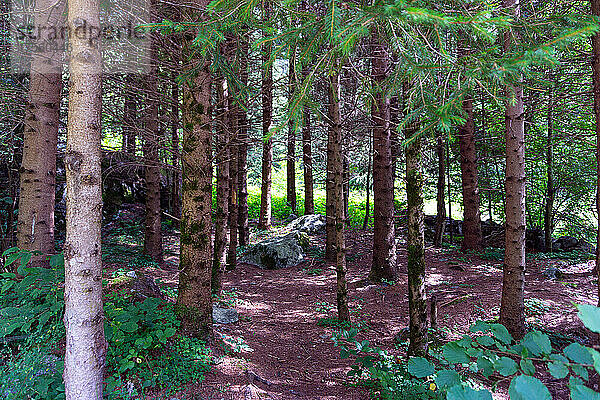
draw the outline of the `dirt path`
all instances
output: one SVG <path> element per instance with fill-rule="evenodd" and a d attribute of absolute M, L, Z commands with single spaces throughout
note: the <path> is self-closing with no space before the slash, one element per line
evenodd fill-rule
<path fill-rule="evenodd" d="M 330 339 L 334 328 L 319 325 L 319 319 L 335 316 L 335 272 L 316 257 L 290 269 L 271 271 L 244 264 L 224 276 L 224 291 L 235 294 L 241 319 L 237 324 L 216 327 L 217 335 L 236 342 L 241 351 L 224 354 L 203 383 L 192 385 L 176 398 L 204 399 L 281 399 L 348 400 L 369 398 L 367 390 L 346 385 L 345 378 L 350 362 L 339 359 L 339 351 Z M 428 293 L 437 293 L 439 303 L 438 324 L 449 337 L 459 337 L 475 320 L 492 318 L 498 314 L 502 283 L 501 263 L 453 251 L 428 248 L 426 252 Z M 362 335 L 376 345 L 394 351 L 393 337 L 408 324 L 408 305 L 406 297 L 406 252 L 399 250 L 400 281 L 394 286 L 368 284 L 367 279 L 371 257 L 370 248 L 372 237 L 368 232 L 351 230 L 348 234 L 348 279 L 353 321 L 361 321 L 369 327 Z M 540 272 L 553 262 L 547 261 L 528 262 L 526 290 L 528 322 L 540 324 L 585 340 L 586 334 L 577 319 L 572 302 L 595 303 L 595 284 L 587 272 L 592 268 L 591 262 L 569 267 L 570 278 L 560 282 L 547 280 Z M 161 281 L 176 284 L 176 274 L 160 271 Z M 550 385 L 554 393 L 561 392 L 560 383 Z M 324 238 L 313 238 L 314 243 L 324 243 Z"/>

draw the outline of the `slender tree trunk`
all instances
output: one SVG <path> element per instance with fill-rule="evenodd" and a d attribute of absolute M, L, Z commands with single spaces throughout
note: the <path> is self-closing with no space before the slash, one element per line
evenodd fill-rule
<path fill-rule="evenodd" d="M 370 198 L 371 186 L 370 182 L 371 170 L 371 159 L 369 156 L 368 161 L 367 172 L 365 188 L 366 196 L 365 217 L 364 217 L 362 229 L 366 231 L 370 217 Z M 369 138 L 369 155 L 373 154 L 372 153 L 372 134 Z"/>
<path fill-rule="evenodd" d="M 479 190 L 477 171 L 477 157 L 475 143 L 475 129 L 473 113 L 473 101 L 471 97 L 467 97 L 463 102 L 463 108 L 467 115 L 466 123 L 459 128 L 459 141 L 460 151 L 463 204 L 464 215 L 463 220 L 463 229 L 464 237 L 462 245 L 462 251 L 473 250 L 481 250 L 482 246 L 482 237 L 480 213 Z"/>
<path fill-rule="evenodd" d="M 525 163 L 524 156 L 525 144 L 523 115 L 524 111 L 523 102 L 523 87 L 516 85 L 506 89 L 508 97 L 514 97 L 506 103 L 506 176 L 505 189 L 506 193 L 505 208 L 506 212 L 505 233 L 505 256 L 503 272 L 503 282 L 500 315 L 500 321 L 516 339 L 522 338 L 525 332 L 524 303 L 525 257 Z M 518 0 L 503 0 L 504 9 L 512 9 L 515 17 L 519 19 L 520 11 Z M 506 32 L 504 39 L 504 48 L 507 53 L 512 45 L 512 32 Z"/>
<path fill-rule="evenodd" d="M 390 100 L 390 127 L 392 170 L 394 189 L 395 191 L 395 184 L 398 171 L 397 165 L 401 154 L 401 143 L 399 137 L 398 130 L 400 114 L 400 104 L 399 100 L 397 96 L 393 96 Z"/>
<path fill-rule="evenodd" d="M 435 228 L 434 247 L 441 247 L 446 226 L 446 218 L 445 193 L 445 166 L 446 162 L 445 149 L 445 143 L 444 138 L 441 132 L 438 132 L 436 139 L 436 150 L 438 161 L 437 197 L 436 195 L 437 211 Z"/>
<path fill-rule="evenodd" d="M 262 119 L 263 124 L 262 131 L 263 141 L 261 185 L 261 204 L 258 228 L 262 230 L 270 228 L 271 224 L 271 206 L 272 166 L 273 155 L 272 140 L 270 136 L 270 132 L 272 121 L 273 97 L 273 81 L 272 66 L 269 62 L 271 54 L 272 45 L 270 41 L 263 45 L 262 50 L 263 69 L 262 82 Z M 269 20 L 270 16 L 270 2 L 266 0 L 263 2 L 264 8 L 264 16 L 265 20 Z"/>
<path fill-rule="evenodd" d="M 211 219 L 212 197 L 211 123 L 211 77 L 209 60 L 192 59 L 184 68 L 184 72 L 196 69 L 196 76 L 184 85 L 182 165 L 183 169 L 181 235 L 179 287 L 175 309 L 181 322 L 181 330 L 183 334 L 207 340 L 212 336 L 212 308 L 211 289 L 212 253 L 212 223 Z M 204 13 L 209 0 L 197 0 L 195 13 Z M 184 54 L 191 55 L 194 50 L 189 40 L 184 43 Z M 187 18 L 193 22 L 198 19 L 196 14 Z"/>
<path fill-rule="evenodd" d="M 332 191 L 327 193 L 327 197 L 331 200 L 327 209 L 327 220 L 333 220 L 333 241 L 334 245 L 337 282 L 336 288 L 338 317 L 339 321 L 350 321 L 346 276 L 346 253 L 344 232 L 345 228 L 344 220 L 343 191 L 342 132 L 340 109 L 340 78 L 336 71 L 329 79 L 329 116 L 330 122 L 327 151 L 327 169 L 331 182 L 330 187 Z"/>
<path fill-rule="evenodd" d="M 287 202 L 290 206 L 292 214 L 297 215 L 296 175 L 296 165 L 295 161 L 296 153 L 296 138 L 297 120 L 290 118 L 288 126 L 287 157 Z M 291 106 L 296 86 L 295 66 L 296 58 L 295 46 L 294 48 L 290 50 L 289 67 L 289 89 L 288 102 Z"/>
<path fill-rule="evenodd" d="M 408 276 L 409 317 L 410 341 L 408 351 L 408 355 L 426 355 L 428 348 L 428 336 L 426 287 L 424 248 L 423 180 L 421 156 L 421 138 L 415 136 L 418 127 L 414 125 L 406 129 L 406 139 L 412 139 L 405 151 L 406 163 L 406 182 L 408 215 L 407 230 Z"/>
<path fill-rule="evenodd" d="M 350 224 L 349 208 L 350 186 L 350 164 L 348 159 L 345 154 L 342 156 L 343 160 L 343 197 L 344 217 L 344 221 L 347 226 L 351 225 Z"/>
<path fill-rule="evenodd" d="M 304 179 L 305 198 L 304 203 L 305 210 L 304 214 L 306 215 L 315 214 L 314 203 L 313 178 L 312 163 L 312 144 L 310 107 L 305 104 L 303 112 L 303 125 L 302 132 Z M 302 71 L 304 78 L 306 78 L 308 67 L 304 66 Z"/>
<path fill-rule="evenodd" d="M 229 116 L 229 124 L 231 128 L 231 134 L 229 143 L 230 151 L 229 167 L 230 181 L 230 186 L 229 197 L 230 201 L 229 208 L 229 244 L 226 263 L 226 270 L 234 270 L 237 264 L 238 224 L 238 210 L 239 206 L 238 197 L 238 156 L 239 152 L 238 133 L 238 117 L 241 111 L 240 107 L 236 104 L 233 98 L 233 94 L 229 92 L 229 105 L 230 109 Z"/>
<path fill-rule="evenodd" d="M 545 251 L 552 252 L 553 211 L 554 205 L 554 178 L 553 163 L 554 159 L 553 154 L 553 135 L 554 125 L 553 116 L 555 104 L 554 93 L 556 85 L 555 78 L 554 79 L 551 72 L 550 75 L 550 80 L 553 86 L 550 87 L 549 92 L 548 108 L 547 131 L 546 168 L 547 166 L 547 182 L 544 223 Z"/>
<path fill-rule="evenodd" d="M 174 217 L 180 218 L 181 214 L 181 192 L 180 187 L 181 183 L 180 162 L 179 163 L 180 146 L 179 135 L 178 131 L 180 126 L 179 119 L 179 87 L 176 80 L 177 72 L 173 71 L 171 77 L 172 92 L 171 125 L 172 152 L 173 178 L 171 190 L 171 203 L 172 207 L 171 212 Z M 179 225 L 178 220 L 174 220 L 174 225 L 177 229 Z"/>
<path fill-rule="evenodd" d="M 51 50 L 35 52 L 31 61 L 30 84 L 25 120 L 22 162 L 20 172 L 20 191 L 17 230 L 17 247 L 31 251 L 39 251 L 45 254 L 54 253 L 54 222 L 56 155 L 59 121 L 59 110 L 62 86 L 62 52 Z M 35 26 L 59 26 L 62 22 L 66 1 L 36 0 L 36 9 L 45 11 L 35 13 Z M 37 263 L 43 263 L 42 259 L 37 257 L 33 259 Z"/>
<path fill-rule="evenodd" d="M 592 39 L 593 56 L 592 67 L 593 76 L 594 108 L 596 132 L 596 142 L 597 180 L 596 203 L 598 219 L 596 254 L 596 261 L 595 268 L 598 280 L 598 290 L 599 300 L 598 305 L 600 308 L 600 34 L 596 34 Z M 592 15 L 600 17 L 600 0 L 590 0 Z"/>
<path fill-rule="evenodd" d="M 248 155 L 248 128 L 249 130 L 247 113 L 245 108 L 241 108 L 238 121 L 239 125 L 238 143 L 239 147 L 238 170 L 238 186 L 239 193 L 238 222 L 239 246 L 248 246 L 250 239 L 248 208 L 248 191 L 247 187 L 248 165 L 247 159 Z M 248 64 L 249 48 L 248 37 L 243 34 L 239 37 L 241 54 L 240 57 L 240 74 L 243 85 L 248 85 Z"/>
<path fill-rule="evenodd" d="M 447 180 L 448 202 L 448 211 L 449 233 L 449 243 L 452 244 L 453 242 L 453 237 L 454 231 L 453 227 L 454 223 L 452 215 L 451 189 L 451 161 L 450 146 L 448 141 L 446 141 L 446 159 L 447 169 L 446 167 L 447 175 Z"/>
<path fill-rule="evenodd" d="M 144 253 L 161 265 L 163 261 L 163 255 L 161 225 L 160 173 L 158 111 L 159 102 L 158 95 L 158 72 L 157 59 L 158 55 L 157 38 L 158 33 L 154 32 L 151 35 L 151 47 L 149 56 L 150 70 L 146 77 L 146 96 L 147 104 L 143 149 L 145 161 L 146 199 L 145 231 L 144 242 Z M 155 5 L 152 5 L 152 14 L 156 13 Z M 153 15 L 153 20 L 158 21 L 157 16 Z"/>
<path fill-rule="evenodd" d="M 66 400 L 101 400 L 103 396 L 105 358 L 107 345 L 104 335 L 104 322 L 102 292 L 101 226 L 102 216 L 101 136 L 102 76 L 102 59 L 99 41 L 74 35 L 69 37 L 70 53 L 70 80 L 67 143 L 65 158 L 67 192 L 66 239 L 64 247 L 65 269 L 65 306 L 64 319 L 66 334 L 64 376 Z M 84 23 L 99 30 L 99 3 L 95 0 L 68 0 L 68 25 L 72 32 Z"/>
<path fill-rule="evenodd" d="M 134 77 L 129 74 L 125 74 L 125 84 L 126 86 L 124 96 L 125 96 L 124 103 L 124 120 L 122 134 L 123 134 L 122 143 L 122 151 L 129 154 L 135 154 L 136 148 L 136 130 L 137 110 L 137 106 L 134 86 L 136 81 Z"/>
<path fill-rule="evenodd" d="M 385 78 L 388 65 L 388 58 L 384 45 L 380 43 L 378 38 L 373 37 L 372 77 L 375 91 L 372 109 L 373 139 L 373 174 L 374 208 L 373 259 L 369 278 L 374 281 L 388 280 L 393 281 L 397 280 L 396 263 L 396 254 L 394 220 L 394 188 L 391 151 L 390 120 L 390 102 L 381 86 Z"/>
<path fill-rule="evenodd" d="M 230 192 L 229 183 L 229 148 L 228 144 L 229 138 L 229 128 L 227 97 L 227 81 L 221 76 L 217 85 L 217 107 L 216 150 L 215 159 L 217 167 L 217 185 L 215 219 L 214 254 L 212 276 L 212 290 L 213 294 L 220 294 L 221 290 L 221 275 L 225 266 L 228 241 L 228 236 L 229 196 Z"/>

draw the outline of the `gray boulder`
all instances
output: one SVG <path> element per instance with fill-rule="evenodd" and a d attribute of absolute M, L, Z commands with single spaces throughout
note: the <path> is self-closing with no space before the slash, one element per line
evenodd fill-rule
<path fill-rule="evenodd" d="M 305 215 L 292 221 L 287 227 L 288 229 L 306 233 L 309 234 L 315 234 L 324 233 L 326 225 L 326 220 L 324 216 L 317 214 L 311 214 L 309 215 Z"/>
<path fill-rule="evenodd" d="M 214 305 L 212 310 L 213 314 L 213 323 L 224 324 L 228 324 L 235 323 L 239 321 L 239 315 L 237 311 L 233 309 L 227 309 L 218 307 Z"/>
<path fill-rule="evenodd" d="M 304 259 L 306 250 L 309 244 L 307 235 L 299 231 L 294 231 L 285 235 L 272 238 L 263 241 L 251 247 L 249 251 L 240 259 L 240 262 L 255 265 L 262 268 L 269 269 L 281 269 L 297 265 Z"/>
<path fill-rule="evenodd" d="M 562 279 L 564 276 L 563 272 L 558 268 L 556 266 L 552 266 L 542 271 L 542 273 L 547 279 L 551 280 L 555 280 Z"/>

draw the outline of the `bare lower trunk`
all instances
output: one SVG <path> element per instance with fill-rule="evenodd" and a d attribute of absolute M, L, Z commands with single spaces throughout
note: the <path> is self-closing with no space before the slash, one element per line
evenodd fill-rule
<path fill-rule="evenodd" d="M 296 165 L 295 161 L 296 153 L 296 135 L 297 121 L 290 118 L 288 126 L 287 159 L 287 177 L 286 181 L 287 185 L 287 202 L 289 205 L 293 214 L 297 214 L 296 176 Z M 296 85 L 295 68 L 295 61 L 296 59 L 295 48 L 289 51 L 291 51 L 289 62 L 289 90 L 288 101 L 291 105 Z"/>
<path fill-rule="evenodd" d="M 33 54 L 30 76 L 30 84 L 23 139 L 23 152 L 20 173 L 20 189 L 17 230 L 17 247 L 31 251 L 39 251 L 45 254 L 54 253 L 54 224 L 56 153 L 59 122 L 59 110 L 62 86 L 62 52 L 48 50 Z M 61 25 L 66 1 L 36 0 L 36 8 L 45 12 L 35 14 L 35 26 L 56 26 Z M 42 262 L 42 259 L 35 258 L 35 262 Z"/>
<path fill-rule="evenodd" d="M 437 211 L 435 228 L 434 245 L 435 247 L 439 247 L 442 245 L 446 224 L 445 190 L 445 165 L 446 161 L 445 150 L 445 142 L 442 134 L 438 133 L 436 140 L 436 150 L 438 162 L 437 197 L 436 195 Z"/>
<path fill-rule="evenodd" d="M 421 141 L 420 137 L 414 137 L 405 150 L 406 164 L 406 182 L 408 215 L 407 228 L 408 274 L 409 319 L 410 339 L 408 355 L 426 355 L 428 350 L 428 337 L 427 308 L 424 249 L 423 182 L 421 155 Z M 417 126 L 411 126 L 406 132 L 407 140 L 417 133 Z"/>
<path fill-rule="evenodd" d="M 553 163 L 554 159 L 553 154 L 553 133 L 554 127 L 553 123 L 554 99 L 555 81 L 549 91 L 548 114 L 547 125 L 547 142 L 546 157 L 547 179 L 546 196 L 544 222 L 545 251 L 552 252 L 553 211 L 554 207 L 554 178 Z M 550 80 L 554 81 L 551 73 Z"/>
<path fill-rule="evenodd" d="M 238 162 L 239 146 L 237 138 L 238 130 L 238 118 L 240 111 L 240 107 L 232 102 L 230 104 L 230 124 L 232 131 L 232 137 L 230 140 L 230 156 L 229 163 L 230 183 L 229 200 L 230 198 L 229 211 L 229 244 L 226 262 L 226 270 L 234 270 L 237 264 L 238 224 L 237 226 L 239 205 L 238 198 Z"/>
<path fill-rule="evenodd" d="M 181 330 L 183 334 L 207 340 L 212 337 L 212 310 L 211 287 L 212 257 L 212 223 L 211 219 L 212 197 L 211 123 L 211 77 L 209 61 L 191 59 L 185 67 L 183 72 L 195 69 L 197 73 L 194 79 L 184 84 L 182 164 L 183 168 L 181 236 L 180 269 L 178 295 L 175 309 L 181 322 Z M 209 0 L 197 0 L 196 5 L 201 16 Z M 187 55 L 192 54 L 193 50 L 191 42 L 186 42 L 183 49 Z M 189 20 L 197 21 L 197 14 L 188 17 Z"/>
<path fill-rule="evenodd" d="M 331 125 L 329 129 L 327 153 L 327 169 L 333 182 L 328 187 L 333 191 L 327 193 L 327 197 L 331 199 L 330 205 L 327 209 L 327 220 L 333 220 L 333 240 L 335 255 L 334 259 L 335 263 L 337 280 L 336 291 L 338 317 L 339 321 L 350 321 L 346 276 L 346 253 L 344 233 L 345 226 L 344 222 L 343 189 L 342 132 L 340 109 L 340 76 L 336 73 L 329 78 L 329 117 Z"/>
<path fill-rule="evenodd" d="M 344 218 L 344 222 L 348 227 L 350 223 L 349 208 L 350 186 L 350 164 L 348 158 L 343 154 L 343 175 L 342 173 L 343 181 L 343 198 Z"/>
<path fill-rule="evenodd" d="M 390 102 L 381 86 L 386 76 L 388 64 L 388 58 L 385 47 L 375 38 L 373 43 L 372 76 L 376 91 L 372 107 L 373 141 L 373 180 L 374 204 L 373 260 L 369 278 L 374 281 L 388 280 L 393 281 L 397 280 L 396 263 L 396 254 L 394 220 L 394 189 L 391 150 L 391 135 L 389 123 L 390 117 Z"/>
<path fill-rule="evenodd" d="M 247 114 L 245 109 L 241 109 L 239 117 L 238 140 L 239 147 L 238 170 L 238 193 L 239 191 L 238 224 L 239 246 L 248 246 L 250 239 L 248 208 L 248 191 L 247 187 L 248 165 L 247 159 L 248 155 L 248 131 L 249 127 Z M 243 35 L 240 38 L 241 55 L 240 64 L 240 74 L 242 81 L 245 85 L 248 83 L 248 57 L 249 49 L 248 38 Z"/>
<path fill-rule="evenodd" d="M 500 321 L 516 339 L 522 338 L 525 332 L 524 303 L 525 257 L 525 146 L 523 112 L 523 88 L 519 86 L 507 87 L 507 95 L 514 98 L 506 104 L 506 174 L 505 189 L 506 193 L 505 208 L 506 215 L 505 230 L 505 256 L 503 272 L 503 281 L 500 314 Z M 519 17 L 519 4 L 517 0 L 504 0 L 503 4 L 506 9 L 513 9 L 515 17 Z M 504 40 L 505 51 L 509 50 L 512 40 L 511 32 L 506 32 Z"/>
<path fill-rule="evenodd" d="M 125 84 L 126 86 L 124 96 L 124 113 L 122 133 L 123 136 L 122 141 L 122 151 L 129 154 L 135 154 L 136 148 L 136 132 L 137 134 L 136 126 L 137 114 L 136 91 L 132 84 L 137 80 L 131 75 L 129 74 L 125 76 Z"/>
<path fill-rule="evenodd" d="M 370 185 L 371 167 L 371 158 L 369 157 L 368 162 L 367 171 L 366 181 L 365 186 L 366 195 L 365 214 L 362 229 L 366 231 L 370 217 L 370 195 L 371 189 Z M 369 137 L 369 156 L 373 153 L 372 152 L 372 137 Z"/>
<path fill-rule="evenodd" d="M 312 144 L 310 107 L 305 104 L 303 111 L 302 145 L 303 151 L 304 181 L 305 198 L 304 201 L 305 215 L 314 214 L 314 205 L 312 159 Z M 308 66 L 303 66 L 303 76 L 305 79 L 308 72 Z"/>
<path fill-rule="evenodd" d="M 466 123 L 459 128 L 459 141 L 460 151 L 463 203 L 464 214 L 463 221 L 463 229 L 464 237 L 462 245 L 462 251 L 474 250 L 477 251 L 482 249 L 482 238 L 480 212 L 479 191 L 477 171 L 477 159 L 475 143 L 475 130 L 473 114 L 473 99 L 469 97 L 463 101 L 463 108 L 467 115 Z"/>
<path fill-rule="evenodd" d="M 171 76 L 172 93 L 171 126 L 172 152 L 172 162 L 173 168 L 171 188 L 171 212 L 174 217 L 180 218 L 181 212 L 181 189 L 180 191 L 181 178 L 179 158 L 180 149 L 178 128 L 179 130 L 179 87 L 176 81 L 177 73 L 173 72 Z M 178 220 L 174 220 L 174 226 L 178 228 L 179 226 Z"/>
<path fill-rule="evenodd" d="M 600 34 L 596 34 L 592 39 L 593 55 L 593 60 L 592 64 L 593 74 L 594 110 L 595 117 L 596 137 L 597 184 L 596 197 L 596 205 L 598 216 L 600 216 Z M 595 268 L 598 280 L 598 290 L 599 300 L 598 305 L 600 308 L 600 218 L 598 218 L 596 256 L 596 261 Z M 591 5 L 592 15 L 596 16 L 600 16 L 600 0 L 591 0 Z"/>
<path fill-rule="evenodd" d="M 144 242 L 144 252 L 160 265 L 163 261 L 163 255 L 161 225 L 160 173 L 159 146 L 158 108 L 159 104 L 158 93 L 158 68 L 156 63 L 157 55 L 157 33 L 151 33 L 150 70 L 146 78 L 146 94 L 147 108 L 145 128 L 143 132 L 144 136 L 143 150 L 145 161 L 146 199 L 145 231 Z"/>
<path fill-rule="evenodd" d="M 271 64 L 264 66 L 262 80 L 262 119 L 263 125 L 262 129 L 263 143 L 261 174 L 261 204 L 258 228 L 262 230 L 270 228 L 271 224 L 271 206 L 272 166 L 273 155 L 272 140 L 270 133 L 272 120 L 273 98 L 273 81 L 272 68 Z M 263 45 L 263 63 L 267 65 L 270 58 L 272 45 L 270 41 Z M 264 1 L 264 17 L 266 21 L 270 18 L 270 6 L 269 1 Z"/>
<path fill-rule="evenodd" d="M 65 158 L 67 193 L 66 238 L 64 247 L 65 269 L 65 306 L 64 319 L 66 334 L 64 375 L 66 400 L 101 400 L 103 396 L 105 358 L 107 345 L 104 335 L 104 321 L 102 295 L 101 224 L 102 219 L 101 132 L 102 81 L 102 61 L 99 42 L 74 35 L 70 38 L 70 80 L 67 143 Z M 84 22 L 99 30 L 99 4 L 94 0 L 70 0 L 68 6 L 68 26 L 73 31 Z"/>

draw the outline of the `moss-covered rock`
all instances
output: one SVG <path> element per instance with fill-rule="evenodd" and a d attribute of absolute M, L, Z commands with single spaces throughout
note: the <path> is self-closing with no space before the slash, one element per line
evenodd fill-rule
<path fill-rule="evenodd" d="M 240 259 L 240 262 L 251 264 L 267 269 L 279 269 L 294 266 L 300 263 L 304 258 L 309 245 L 309 240 L 306 234 L 298 231 L 294 231 L 283 236 L 274 237 L 263 241 L 251 247 L 249 251 Z"/>

